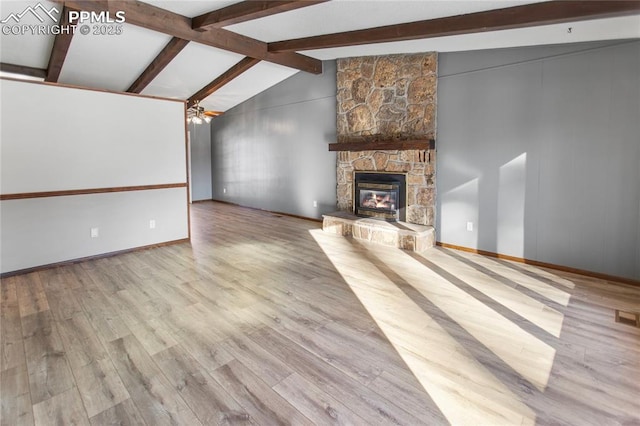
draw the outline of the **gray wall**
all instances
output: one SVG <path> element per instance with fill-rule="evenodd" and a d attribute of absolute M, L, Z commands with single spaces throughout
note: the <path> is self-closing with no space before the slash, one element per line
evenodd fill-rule
<path fill-rule="evenodd" d="M 328 144 L 336 140 L 336 75 L 335 62 L 324 62 L 324 74 L 316 75 L 300 72 L 214 119 L 211 124 L 212 178 L 213 198 L 246 206 L 320 219 L 322 214 L 336 210 L 336 154 L 328 151 Z"/>
<path fill-rule="evenodd" d="M 190 169 L 191 201 L 212 200 L 211 148 L 210 125 L 206 123 L 198 124 L 190 123 L 188 127 L 190 138 Z"/>
<path fill-rule="evenodd" d="M 437 168 L 438 210 L 438 240 L 447 243 L 640 280 L 640 41 L 632 41 L 440 54 L 439 60 Z M 473 222 L 473 231 L 467 231 L 467 222 Z"/>

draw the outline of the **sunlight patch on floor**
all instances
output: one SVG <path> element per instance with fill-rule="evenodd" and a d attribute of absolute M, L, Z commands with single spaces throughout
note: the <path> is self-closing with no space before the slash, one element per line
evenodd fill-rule
<path fill-rule="evenodd" d="M 478 269 L 449 255 L 447 251 L 429 251 L 425 254 L 415 256 L 425 258 L 424 263 L 430 263 L 444 270 L 467 285 L 472 287 L 506 308 L 537 326 L 554 337 L 560 337 L 564 316 L 561 312 L 523 293 L 516 288 L 517 284 L 505 277 L 496 273 L 497 277 L 489 275 Z M 497 278 L 506 278 L 501 280 Z"/>
<path fill-rule="evenodd" d="M 405 271 L 414 269 L 405 267 L 396 272 L 428 299 L 507 364 L 516 372 L 541 391 L 546 388 L 555 356 L 555 349 L 528 332 L 493 309 L 452 284 L 438 274 L 425 267 L 414 259 L 407 256 L 406 261 L 418 263 L 422 269 L 420 278 Z M 532 358 L 523 353 L 523 348 L 529 348 L 539 356 Z M 544 311 L 540 308 L 539 314 L 543 315 Z M 562 323 L 560 318 L 558 334 Z"/>
<path fill-rule="evenodd" d="M 481 256 L 485 262 L 491 262 L 495 264 L 499 264 L 499 262 L 506 262 L 512 264 L 512 268 L 521 269 L 523 276 L 528 277 L 527 272 L 540 278 L 535 281 L 541 282 L 546 281 L 550 282 L 559 287 L 563 287 L 569 290 L 575 289 L 576 284 L 572 281 L 540 267 L 524 263 L 517 263 Z M 568 293 L 564 296 L 568 298 L 570 295 Z M 568 300 L 566 304 L 568 306 Z"/>
<path fill-rule="evenodd" d="M 381 271 L 376 264 L 366 259 L 347 239 L 327 234 L 320 230 L 310 230 L 311 234 L 392 345 L 447 419 L 453 424 L 535 424 L 536 414 L 485 367 L 455 338 Z M 435 297 L 457 321 L 461 311 L 467 317 L 467 308 L 443 304 L 441 299 Z M 449 296 L 441 295 L 446 299 L 454 295 L 450 288 L 445 288 Z M 463 295 L 455 295 L 465 301 L 473 298 Z M 450 284 L 440 283 L 441 287 L 455 287 Z"/>
<path fill-rule="evenodd" d="M 459 256 L 463 256 L 472 262 L 518 285 L 526 288 L 538 294 L 551 301 L 563 306 L 568 306 L 571 297 L 570 293 L 560 288 L 574 289 L 575 284 L 568 280 L 557 276 L 538 268 L 534 272 L 529 265 L 520 264 L 511 266 L 507 266 L 511 262 L 504 260 L 500 260 L 478 255 L 473 255 L 460 252 L 456 252 Z M 444 254 L 451 251 L 448 249 L 443 249 Z"/>
<path fill-rule="evenodd" d="M 384 265 L 458 324 L 479 342 L 489 349 L 517 373 L 542 392 L 546 387 L 555 355 L 555 349 L 459 287 L 460 281 L 469 286 L 473 287 L 469 282 L 474 282 L 475 287 L 478 283 L 453 274 L 449 277 L 443 277 L 443 271 L 434 271 L 405 252 L 400 250 L 392 252 L 376 246 L 366 247 L 369 256 L 376 257 L 380 264 Z M 533 359 L 523 354 L 523 348 L 529 348 L 539 356 Z M 427 252 L 436 258 L 442 257 L 438 250 Z M 457 266 L 462 270 L 467 265 L 455 260 Z M 454 285 L 449 279 L 457 281 L 459 285 Z M 543 307 L 540 307 L 540 315 L 544 315 Z"/>

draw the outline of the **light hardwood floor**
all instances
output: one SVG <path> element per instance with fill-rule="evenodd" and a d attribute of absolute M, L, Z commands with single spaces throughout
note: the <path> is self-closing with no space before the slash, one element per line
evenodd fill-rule
<path fill-rule="evenodd" d="M 364 425 L 475 424 L 491 425 L 560 424 L 575 425 L 640 424 L 640 329 L 614 322 L 614 309 L 639 310 L 640 288 L 439 248 L 417 254 L 371 245 L 322 232 L 319 223 L 207 201 L 192 206 L 193 243 L 141 251 L 3 279 L 1 285 L 1 424 L 6 425 L 55 424 L 184 424 L 349 424 Z"/>

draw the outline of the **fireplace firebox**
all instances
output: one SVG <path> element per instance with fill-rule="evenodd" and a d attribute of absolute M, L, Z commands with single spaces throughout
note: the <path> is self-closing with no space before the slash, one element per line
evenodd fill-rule
<path fill-rule="evenodd" d="M 354 182 L 354 212 L 357 216 L 375 218 L 385 220 L 390 222 L 406 220 L 406 178 L 405 174 L 387 173 L 356 172 Z"/>

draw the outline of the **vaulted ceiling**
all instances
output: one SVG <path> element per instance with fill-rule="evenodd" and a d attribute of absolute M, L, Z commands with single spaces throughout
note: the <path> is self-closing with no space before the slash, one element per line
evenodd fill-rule
<path fill-rule="evenodd" d="M 384 0 L 278 1 L 179 1 L 149 0 L 145 2 L 101 0 L 89 1 L 1 1 L 0 8 L 2 27 L 0 58 L 3 75 L 26 75 L 52 82 L 195 101 L 199 100 L 206 109 L 225 111 L 299 71 L 322 73 L 321 60 L 367 55 L 435 51 L 442 52 L 636 38 L 640 38 L 640 1 L 555 1 L 551 2 L 498 0 L 445 1 L 425 0 L 401 1 Z M 25 25 L 54 24 L 44 11 L 50 11 L 63 26 L 70 11 L 108 12 L 113 20 L 118 12 L 124 12 L 124 23 L 101 24 L 87 21 L 89 34 L 82 34 L 79 22 L 75 34 L 33 34 L 31 29 L 15 30 Z"/>

